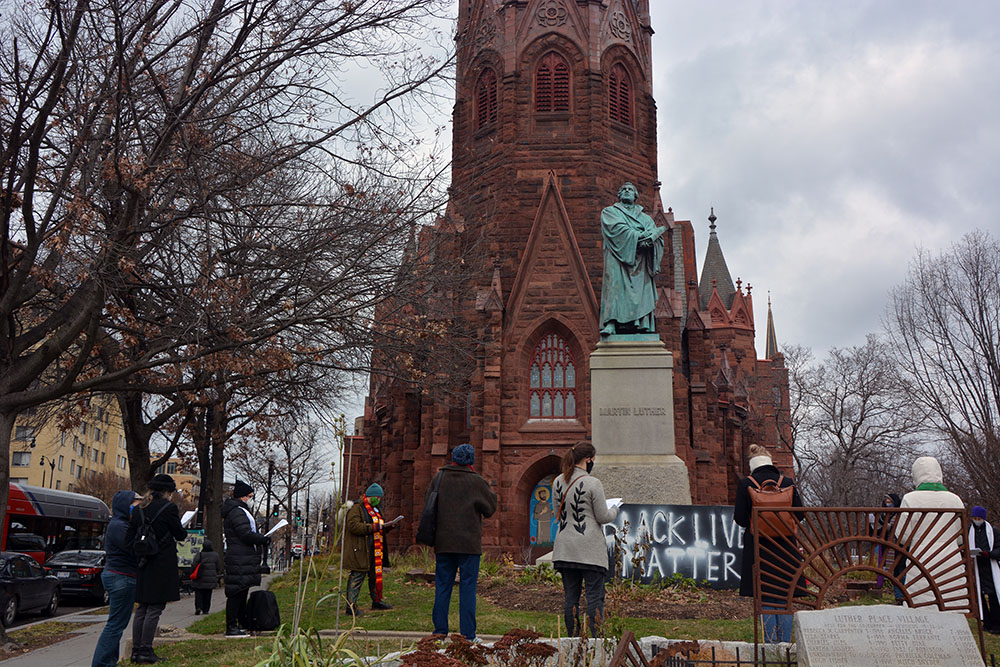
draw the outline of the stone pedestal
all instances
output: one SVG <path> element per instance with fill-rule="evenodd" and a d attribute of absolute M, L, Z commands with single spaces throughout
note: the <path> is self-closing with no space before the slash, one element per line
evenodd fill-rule
<path fill-rule="evenodd" d="M 613 335 L 600 342 L 590 357 L 592 439 L 598 453 L 594 473 L 603 484 L 608 497 L 622 497 L 626 503 L 659 504 L 691 504 L 690 485 L 686 464 L 675 454 L 672 369 L 672 354 L 656 334 Z"/>

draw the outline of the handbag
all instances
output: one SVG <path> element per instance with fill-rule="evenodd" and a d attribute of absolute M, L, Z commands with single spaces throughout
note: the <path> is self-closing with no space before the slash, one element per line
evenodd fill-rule
<path fill-rule="evenodd" d="M 199 562 L 191 573 L 189 578 L 192 580 L 197 580 L 200 572 L 200 568 L 202 564 Z"/>
<path fill-rule="evenodd" d="M 434 546 L 435 542 L 437 510 L 438 506 L 438 492 L 443 472 L 439 471 L 433 482 L 422 512 L 415 539 L 418 544 L 423 544 L 429 546 Z"/>

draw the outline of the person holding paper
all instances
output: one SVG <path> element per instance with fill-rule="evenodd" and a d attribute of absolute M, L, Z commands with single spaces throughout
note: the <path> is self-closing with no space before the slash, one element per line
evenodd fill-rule
<path fill-rule="evenodd" d="M 399 523 L 404 517 L 398 516 L 390 522 L 383 521 L 380 506 L 384 493 L 380 484 L 374 483 L 369 486 L 359 502 L 347 510 L 344 552 L 344 569 L 350 571 L 347 583 L 347 612 L 356 617 L 362 613 L 356 606 L 362 584 L 367 576 L 373 610 L 389 610 L 393 607 L 383 599 L 382 580 L 383 568 L 389 566 L 388 554 L 385 544 L 385 534 Z"/>
<path fill-rule="evenodd" d="M 270 543 L 271 538 L 258 532 L 256 523 L 248 504 L 253 495 L 253 489 L 243 481 L 237 480 L 234 485 L 232 497 L 225 500 L 222 509 L 223 525 L 226 542 L 225 559 L 226 629 L 225 636 L 248 636 L 248 632 L 240 627 L 240 619 L 244 613 L 250 588 L 261 583 L 261 572 L 262 546 Z"/>
<path fill-rule="evenodd" d="M 192 573 L 197 572 L 197 577 L 192 579 L 191 585 L 195 594 L 195 615 L 210 614 L 212 591 L 217 587 L 222 568 L 222 561 L 219 554 L 215 552 L 211 541 L 206 538 L 202 545 L 202 549 L 194 558 L 192 562 Z"/>
<path fill-rule="evenodd" d="M 985 507 L 977 505 L 972 508 L 972 525 L 969 532 L 969 543 L 976 566 L 976 585 L 980 601 L 980 617 L 984 624 L 984 629 L 991 634 L 1000 634 L 1000 565 L 1000 543 L 993 528 L 986 520 L 987 513 Z"/>
<path fill-rule="evenodd" d="M 590 636 L 596 637 L 603 615 L 606 583 L 609 562 L 603 525 L 616 519 L 621 498 L 615 503 L 607 501 L 602 483 L 590 474 L 593 468 L 597 450 L 589 441 L 580 441 L 563 456 L 560 473 L 553 483 L 554 504 L 557 508 L 558 531 L 554 542 L 553 565 L 562 576 L 564 592 L 564 612 L 567 636 L 580 635 L 579 603 L 582 587 L 586 589 L 588 621 Z"/>

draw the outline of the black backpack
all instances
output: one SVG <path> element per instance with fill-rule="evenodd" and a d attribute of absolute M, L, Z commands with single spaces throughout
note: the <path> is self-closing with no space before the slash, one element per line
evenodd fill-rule
<path fill-rule="evenodd" d="M 156 555 L 160 549 L 159 539 L 153 529 L 152 524 L 161 513 L 165 510 L 169 503 L 164 503 L 164 505 L 147 521 L 142 508 L 137 506 L 136 510 L 139 514 L 140 523 L 135 536 L 133 544 L 133 553 L 142 560 Z"/>
<path fill-rule="evenodd" d="M 280 626 L 280 614 L 275 594 L 271 591 L 257 590 L 249 594 L 241 624 L 246 630 L 257 632 L 275 630 Z"/>
<path fill-rule="evenodd" d="M 420 544 L 431 546 L 435 545 L 438 496 L 442 473 L 439 471 L 433 482 L 425 503 L 415 537 L 415 541 Z"/>

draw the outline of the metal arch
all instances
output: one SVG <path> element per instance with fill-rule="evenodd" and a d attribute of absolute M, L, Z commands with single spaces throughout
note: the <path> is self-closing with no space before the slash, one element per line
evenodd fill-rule
<path fill-rule="evenodd" d="M 764 594 L 768 597 L 769 614 L 792 614 L 797 610 L 822 608 L 832 584 L 850 572 L 872 571 L 899 587 L 908 606 L 960 612 L 977 621 L 981 654 L 986 655 L 975 585 L 975 572 L 968 542 L 969 518 L 965 509 L 921 508 L 852 508 L 832 507 L 783 509 L 753 507 L 751 517 L 751 533 L 781 532 L 781 517 L 790 511 L 798 517 L 797 531 L 782 538 L 754 540 L 753 588 L 754 592 L 754 643 L 759 648 Z M 881 524 L 872 532 L 869 527 L 870 515 L 882 518 Z M 902 556 L 907 562 L 898 576 L 894 573 L 895 565 Z M 928 595 L 930 599 L 914 602 L 915 597 Z M 894 555 L 892 568 L 887 565 L 890 554 Z M 910 543 L 903 543 L 901 535 L 910 537 Z M 767 563 L 762 571 L 762 553 Z"/>

